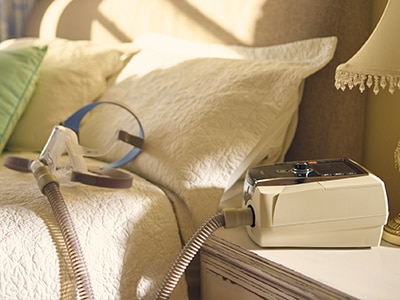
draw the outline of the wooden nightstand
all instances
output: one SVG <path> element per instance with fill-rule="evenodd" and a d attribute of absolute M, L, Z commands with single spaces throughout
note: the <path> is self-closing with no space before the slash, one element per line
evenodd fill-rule
<path fill-rule="evenodd" d="M 201 251 L 201 265 L 202 299 L 208 300 L 239 299 L 251 300 L 256 299 L 380 299 L 400 299 L 400 248 L 387 244 L 366 249 L 317 249 L 283 248 L 271 249 L 261 248 L 251 241 L 243 227 L 233 229 L 220 229 L 215 232 L 204 245 Z"/>

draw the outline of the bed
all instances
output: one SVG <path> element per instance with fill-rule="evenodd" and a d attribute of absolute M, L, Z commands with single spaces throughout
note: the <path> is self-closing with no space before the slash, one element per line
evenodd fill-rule
<path fill-rule="evenodd" d="M 6 57 L 9 80 L 0 80 L 1 95 L 13 104 L 1 105 L 7 116 L 1 139 L 2 161 L 11 156 L 37 159 L 54 126 L 83 106 L 98 101 L 118 101 L 132 108 L 144 128 L 144 144 L 141 154 L 123 167 L 133 178 L 132 188 L 108 189 L 72 182 L 60 171 L 60 187 L 82 246 L 96 299 L 152 299 L 183 245 L 203 222 L 222 208 L 239 206 L 244 172 L 253 165 L 305 159 L 348 157 L 361 162 L 365 108 L 365 96 L 355 91 L 339 92 L 334 85 L 334 71 L 337 65 L 352 56 L 368 37 L 371 3 L 364 0 L 249 0 L 190 1 L 160 0 L 38 0 L 27 22 L 25 38 L 3 41 L 0 45 L 0 61 Z M 75 286 L 65 256 L 65 250 L 50 206 L 30 173 L 17 172 L 2 166 L 0 170 L 1 185 L 0 208 L 0 299 L 67 299 L 75 297 Z M 88 115 L 80 129 L 80 141 L 89 147 L 101 147 L 118 127 L 136 133 L 138 128 L 118 110 L 108 106 L 99 106 Z M 194 259 L 172 294 L 173 299 L 196 299 L 200 297 L 198 266 Z M 124 145 L 118 145 L 105 155 L 86 162 L 97 165 L 116 160 L 128 151 Z"/>

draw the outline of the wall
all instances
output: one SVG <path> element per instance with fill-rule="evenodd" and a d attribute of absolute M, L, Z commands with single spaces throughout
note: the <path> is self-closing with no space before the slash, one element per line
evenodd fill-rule
<path fill-rule="evenodd" d="M 363 165 L 369 169 L 373 173 L 380 177 L 385 183 L 389 199 L 390 213 L 391 218 L 400 213 L 400 174 L 394 167 L 394 156 L 393 154 L 400 136 L 400 90 L 397 90 L 393 95 L 385 90 L 376 95 L 369 91 L 367 103 L 367 112 L 365 132 L 364 154 Z M 387 0 L 374 0 L 373 5 L 372 24 L 376 24 L 386 4 Z"/>

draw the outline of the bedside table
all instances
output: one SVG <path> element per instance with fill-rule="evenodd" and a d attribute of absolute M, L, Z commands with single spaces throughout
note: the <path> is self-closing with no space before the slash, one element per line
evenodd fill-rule
<path fill-rule="evenodd" d="M 218 229 L 201 248 L 201 267 L 202 299 L 210 300 L 217 299 L 241 300 L 266 299 L 391 299 L 400 299 L 400 248 L 386 244 L 376 247 L 360 249 L 313 249 L 291 248 L 260 248 L 248 237 L 245 227 L 231 229 Z"/>

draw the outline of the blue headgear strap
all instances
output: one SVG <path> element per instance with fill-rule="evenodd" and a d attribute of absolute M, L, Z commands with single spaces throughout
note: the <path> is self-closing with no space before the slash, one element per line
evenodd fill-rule
<path fill-rule="evenodd" d="M 122 166 L 126 164 L 135 158 L 141 153 L 141 149 L 144 141 L 144 133 L 143 128 L 139 120 L 129 107 L 120 102 L 102 101 L 100 102 L 95 102 L 87 105 L 83 107 L 78 110 L 66 120 L 63 122 L 63 126 L 67 127 L 71 129 L 79 135 L 79 130 L 81 122 L 85 115 L 91 110 L 99 105 L 104 104 L 109 104 L 118 106 L 126 110 L 134 117 L 138 124 L 139 128 L 139 137 L 131 135 L 129 133 L 122 131 L 119 132 L 118 138 L 123 141 L 131 144 L 135 147 L 128 152 L 125 156 L 118 160 L 109 164 L 102 166 L 101 169 L 110 168 L 117 168 Z"/>

